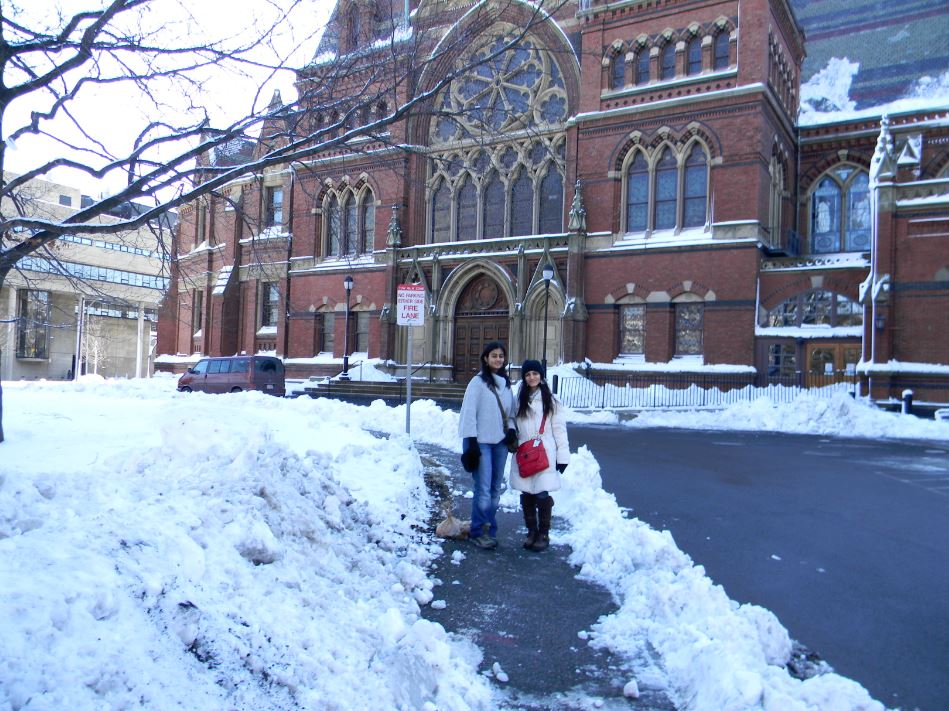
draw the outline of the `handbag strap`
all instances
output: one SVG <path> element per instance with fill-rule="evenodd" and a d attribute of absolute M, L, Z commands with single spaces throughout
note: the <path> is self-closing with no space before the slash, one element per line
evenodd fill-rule
<path fill-rule="evenodd" d="M 544 433 L 545 423 L 547 418 L 547 414 L 545 413 L 544 412 L 539 430 L 537 437 L 539 437 Z"/>
<path fill-rule="evenodd" d="M 495 388 L 491 388 L 492 391 L 496 398 L 499 408 L 500 413 L 502 418 L 502 430 L 507 430 L 508 417 L 505 414 L 502 402 Z"/>

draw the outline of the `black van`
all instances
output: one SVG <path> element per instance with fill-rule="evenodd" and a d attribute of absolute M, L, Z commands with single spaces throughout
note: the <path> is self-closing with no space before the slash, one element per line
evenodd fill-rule
<path fill-rule="evenodd" d="M 197 392 L 216 393 L 239 392 L 247 390 L 256 390 L 282 397 L 286 394 L 284 363 L 278 358 L 269 356 L 206 357 L 189 369 L 180 377 L 177 386 L 179 392 Z"/>

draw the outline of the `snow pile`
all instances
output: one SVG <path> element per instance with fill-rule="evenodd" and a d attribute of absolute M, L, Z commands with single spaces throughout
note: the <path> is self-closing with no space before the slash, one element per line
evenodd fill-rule
<path fill-rule="evenodd" d="M 637 417 L 624 423 L 628 427 L 666 427 L 717 430 L 758 430 L 846 437 L 949 440 L 949 427 L 944 423 L 883 411 L 861 399 L 855 399 L 844 393 L 837 393 L 830 397 L 823 397 L 804 391 L 791 403 L 775 403 L 765 398 L 736 403 L 718 412 L 695 410 L 673 412 L 657 410 L 642 411 Z"/>
<path fill-rule="evenodd" d="M 591 453 L 584 447 L 572 457 L 569 472 L 557 497 L 558 510 L 571 524 L 563 539 L 572 547 L 571 562 L 581 567 L 581 575 L 606 586 L 621 605 L 615 613 L 601 618 L 593 627 L 589 643 L 612 650 L 634 664 L 639 687 L 665 688 L 681 708 L 714 711 L 761 709 L 768 711 L 808 711 L 812 709 L 883 710 L 883 705 L 873 700 L 862 686 L 833 672 L 801 681 L 790 676 L 783 665 L 790 659 L 791 645 L 788 632 L 771 612 L 755 605 L 738 605 L 705 575 L 704 569 L 677 548 L 668 531 L 658 532 L 637 519 L 625 519 L 613 496 L 602 489 L 599 468 Z"/>
<path fill-rule="evenodd" d="M 248 392 L 239 397 L 161 394 L 147 381 L 87 383 L 4 387 L 7 438 L 0 467 L 0 605 L 0 708 L 192 708 L 357 708 L 370 698 L 382 708 L 490 708 L 488 684 L 476 673 L 481 652 L 420 617 L 420 607 L 433 599 L 426 567 L 438 550 L 417 530 L 427 519 L 427 499 L 417 455 L 405 441 L 378 439 L 359 430 L 359 413 L 352 407 L 300 407 L 307 404 Z"/>

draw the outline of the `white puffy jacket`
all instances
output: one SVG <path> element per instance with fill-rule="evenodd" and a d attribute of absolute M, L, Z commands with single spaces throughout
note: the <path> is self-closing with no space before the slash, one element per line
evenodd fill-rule
<path fill-rule="evenodd" d="M 548 468 L 530 477 L 525 478 L 520 476 L 515 457 L 511 459 L 510 477 L 509 482 L 512 488 L 524 492 L 534 494 L 544 491 L 554 491 L 561 488 L 560 476 L 555 464 L 568 464 L 570 459 L 569 443 L 563 409 L 555 396 L 552 416 L 548 416 L 541 439 L 548 455 L 549 464 Z M 539 389 L 530 397 L 527 416 L 516 418 L 519 438 L 519 444 L 531 440 L 538 434 L 543 416 L 542 398 Z"/>

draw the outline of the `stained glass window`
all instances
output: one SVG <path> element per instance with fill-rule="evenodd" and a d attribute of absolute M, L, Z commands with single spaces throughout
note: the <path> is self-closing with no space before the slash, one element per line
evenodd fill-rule
<path fill-rule="evenodd" d="M 648 168 L 642 152 L 638 152 L 629 169 L 627 179 L 627 232 L 643 232 L 647 229 L 648 207 Z"/>
<path fill-rule="evenodd" d="M 562 232 L 563 226 L 562 218 L 563 210 L 563 182 L 560 173 L 555 166 L 551 166 L 541 182 L 540 189 L 539 217 L 540 221 L 539 230 L 540 234 L 552 234 Z"/>
<path fill-rule="evenodd" d="M 477 191 L 471 179 L 466 178 L 459 192 L 458 207 L 457 240 L 471 240 L 477 238 Z"/>
<path fill-rule="evenodd" d="M 505 50 L 504 46 L 513 39 L 515 30 L 511 34 L 495 38 L 472 54 L 459 60 L 462 65 L 484 60 L 493 53 L 500 52 L 496 57 L 471 68 L 449 85 L 439 99 L 439 107 L 454 118 L 443 117 L 433 123 L 431 138 L 434 143 L 441 143 L 467 136 L 474 137 L 485 134 L 534 127 L 538 118 L 549 125 L 565 120 L 567 116 L 566 95 L 561 74 L 552 53 L 540 50 L 530 39 L 522 39 L 514 46 Z"/>
<path fill-rule="evenodd" d="M 512 186 L 511 221 L 511 236 L 527 235 L 533 233 L 533 182 L 526 171 L 522 171 Z"/>
<path fill-rule="evenodd" d="M 694 145 L 685 161 L 683 227 L 699 227 L 705 224 L 706 218 L 707 188 L 707 169 L 705 153 L 700 146 Z"/>
<path fill-rule="evenodd" d="M 443 242 L 449 240 L 450 230 L 451 197 L 449 189 L 446 183 L 442 182 L 433 194 L 432 207 L 432 242 Z"/>
<path fill-rule="evenodd" d="M 371 252 L 374 248 L 375 226 L 375 210 L 372 192 L 368 192 L 363 195 L 361 222 L 362 228 L 362 250 L 365 252 Z"/>
<path fill-rule="evenodd" d="M 667 148 L 662 151 L 661 157 L 656 167 L 655 176 L 656 181 L 654 227 L 658 230 L 676 228 L 676 212 L 678 172 L 676 162 L 671 150 Z"/>
<path fill-rule="evenodd" d="M 483 210 L 483 224 L 484 236 L 487 240 L 504 236 L 505 210 L 505 194 L 504 187 L 497 174 L 493 173 L 486 184 L 484 191 Z"/>
<path fill-rule="evenodd" d="M 327 251 L 329 256 L 337 256 L 340 252 L 341 226 L 341 217 L 339 203 L 335 194 L 330 196 L 327 208 L 327 226 L 328 230 L 327 241 Z"/>
<path fill-rule="evenodd" d="M 703 351 L 703 329 L 704 305 L 700 303 L 676 303 L 675 308 L 675 355 L 679 356 L 690 355 L 701 355 Z"/>
<path fill-rule="evenodd" d="M 643 355 L 645 351 L 645 304 L 628 304 L 620 306 L 620 355 Z"/>
<path fill-rule="evenodd" d="M 867 173 L 858 173 L 851 182 L 846 194 L 846 207 L 847 221 L 845 239 L 845 250 L 870 250 L 870 199 Z"/>
<path fill-rule="evenodd" d="M 358 233 L 358 211 L 356 201 L 354 196 L 349 196 L 346 202 L 345 211 L 344 241 L 343 250 L 343 254 L 352 254 L 356 252 L 356 248 Z"/>

